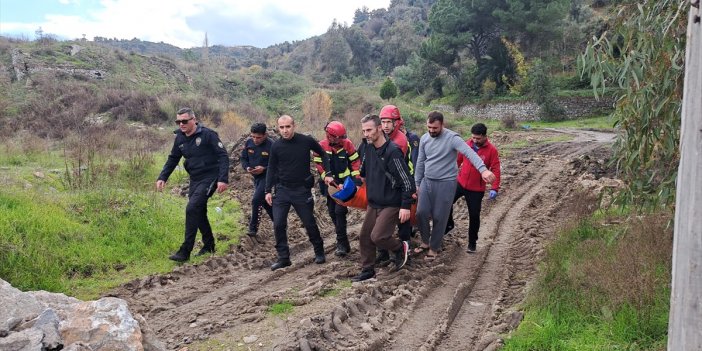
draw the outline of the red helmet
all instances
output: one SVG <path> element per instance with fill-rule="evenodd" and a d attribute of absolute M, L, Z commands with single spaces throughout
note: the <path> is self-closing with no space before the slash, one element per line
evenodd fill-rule
<path fill-rule="evenodd" d="M 394 105 L 385 105 L 381 110 L 379 116 L 380 119 L 390 119 L 394 121 L 394 130 L 389 134 L 394 134 L 395 130 L 403 126 L 404 122 L 401 116 L 399 109 Z"/>
<path fill-rule="evenodd" d="M 388 118 L 394 120 L 402 120 L 402 118 L 399 110 L 396 106 L 392 105 L 385 105 L 381 110 L 379 115 L 380 119 Z"/>
<path fill-rule="evenodd" d="M 325 126 L 325 130 L 327 139 L 329 139 L 332 137 L 343 139 L 346 138 L 346 130 L 344 126 L 341 122 L 337 121 L 331 121 Z"/>

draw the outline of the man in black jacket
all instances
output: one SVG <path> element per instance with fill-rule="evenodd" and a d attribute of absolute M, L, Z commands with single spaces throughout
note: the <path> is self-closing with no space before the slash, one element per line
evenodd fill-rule
<path fill-rule="evenodd" d="M 176 123 L 180 128 L 173 133 L 176 135 L 172 149 L 156 183 L 157 190 L 161 191 L 164 187 L 168 178 L 180 161 L 181 157 L 185 158 L 184 167 L 190 178 L 188 202 L 186 209 L 185 232 L 184 241 L 177 252 L 168 258 L 178 262 L 188 261 L 196 239 L 197 230 L 200 230 L 203 240 L 203 246 L 196 256 L 215 252 L 215 243 L 211 227 L 207 217 L 207 200 L 217 191 L 221 193 L 227 189 L 228 181 L 229 158 L 224 146 L 215 132 L 198 124 L 195 114 L 190 108 L 182 108 L 177 111 Z"/>
<path fill-rule="evenodd" d="M 410 210 L 413 200 L 412 196 L 415 192 L 415 185 L 402 152 L 398 146 L 387 138 L 382 129 L 380 119 L 377 115 L 366 115 L 362 120 L 362 130 L 367 143 L 363 144 L 363 159 L 360 174 L 366 181 L 368 205 L 365 218 L 360 231 L 360 245 L 362 272 L 351 280 L 355 281 L 361 281 L 369 279 L 375 276 L 374 268 L 377 248 L 395 252 L 395 269 L 403 268 L 408 259 L 409 243 L 393 236 L 394 228 L 399 224 L 410 220 Z"/>
<path fill-rule="evenodd" d="M 305 228 L 310 241 L 313 246 L 315 255 L 314 262 L 320 265 L 326 261 L 322 238 L 314 216 L 314 203 L 311 190 L 315 183 L 315 177 L 310 173 L 311 151 L 321 155 L 325 172 L 329 173 L 330 169 L 329 158 L 318 142 L 310 136 L 295 133 L 295 124 L 292 116 L 284 115 L 278 119 L 278 127 L 281 138 L 274 142 L 271 150 L 268 170 L 266 178 L 265 195 L 266 202 L 273 207 L 274 228 L 278 260 L 271 266 L 272 270 L 283 268 L 291 265 L 287 234 L 287 218 L 291 206 L 295 209 Z M 327 186 L 334 180 L 331 176 L 325 176 L 324 181 Z M 275 185 L 275 194 L 271 193 Z"/>
<path fill-rule="evenodd" d="M 266 136 L 266 125 L 262 123 L 256 123 L 252 125 L 250 137 L 246 142 L 241 154 L 240 160 L 242 168 L 253 176 L 254 184 L 254 191 L 251 202 L 252 210 L 247 235 L 254 238 L 257 234 L 260 220 L 261 209 L 264 209 L 272 221 L 273 219 L 272 207 L 264 200 L 265 192 L 265 183 L 270 152 L 273 141 Z"/>

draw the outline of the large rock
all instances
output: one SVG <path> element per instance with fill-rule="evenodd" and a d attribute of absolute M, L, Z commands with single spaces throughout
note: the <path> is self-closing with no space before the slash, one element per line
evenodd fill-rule
<path fill-rule="evenodd" d="M 124 300 L 111 297 L 107 297 L 96 301 L 84 302 L 80 303 L 69 312 L 66 320 L 61 323 L 60 332 L 66 345 L 81 342 L 89 344 L 92 350 L 118 350 L 143 351 L 141 330 L 138 323 L 132 316 Z"/>
<path fill-rule="evenodd" d="M 133 351 L 156 351 L 165 350 L 165 346 L 148 327 L 143 317 L 133 318 L 124 300 L 109 297 L 94 301 L 84 302 L 66 295 L 42 291 L 22 292 L 0 278 L 0 350 L 5 351 L 63 350 L 70 351 L 124 350 Z"/>

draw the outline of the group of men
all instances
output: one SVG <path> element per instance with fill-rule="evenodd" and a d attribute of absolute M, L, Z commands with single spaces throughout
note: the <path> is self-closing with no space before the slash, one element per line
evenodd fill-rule
<path fill-rule="evenodd" d="M 494 200 L 499 189 L 500 164 L 497 151 L 487 138 L 487 128 L 481 122 L 472 127 L 472 137 L 466 142 L 456 133 L 444 127 L 443 114 L 433 111 L 427 117 L 427 132 L 420 138 L 404 129 L 404 122 L 396 105 L 386 105 L 378 115 L 370 114 L 360 119 L 364 139 L 356 148 L 347 136 L 346 129 L 342 122 L 332 121 L 325 126 L 325 139 L 319 142 L 310 136 L 295 132 L 295 121 L 291 116 L 283 115 L 276 121 L 280 138 L 274 141 L 267 137 L 266 125 L 255 123 L 240 157 L 242 167 L 253 176 L 255 188 L 251 203 L 252 209 L 247 235 L 256 237 L 263 209 L 273 221 L 277 259 L 270 269 L 275 270 L 292 265 L 287 234 L 287 221 L 290 207 L 294 208 L 305 229 L 314 251 L 313 261 L 319 265 L 326 262 L 323 240 L 314 216 L 314 202 L 311 190 L 318 182 L 336 233 L 336 256 L 344 257 L 351 251 L 347 230 L 347 207 L 333 197 L 330 188 L 341 188 L 348 177 L 358 186 L 365 185 L 368 204 L 359 237 L 361 272 L 352 280 L 361 281 L 375 277 L 375 264 L 393 259 L 396 269 L 402 268 L 408 261 L 412 229 L 410 218 L 412 205 L 417 202 L 416 216 L 422 243 L 414 249 L 415 254 L 425 252 L 424 260 L 434 260 L 440 252 L 444 234 L 453 229 L 452 206 L 461 196 L 466 198 L 470 219 L 467 252 L 475 252 L 482 199 L 487 185 L 491 183 L 490 198 Z M 207 200 L 216 190 L 221 192 L 227 189 L 229 160 L 225 149 L 215 132 L 198 124 L 192 109 L 184 108 L 177 112 L 176 123 L 179 127 L 171 152 L 156 183 L 160 191 L 182 156 L 186 159 L 185 168 L 190 176 L 189 200 L 186 209 L 185 239 L 179 250 L 169 258 L 180 262 L 188 260 L 193 247 L 197 230 L 201 230 L 204 245 L 197 255 L 215 252 L 214 240 L 207 216 Z M 310 171 L 310 161 L 315 163 L 320 180 Z"/>

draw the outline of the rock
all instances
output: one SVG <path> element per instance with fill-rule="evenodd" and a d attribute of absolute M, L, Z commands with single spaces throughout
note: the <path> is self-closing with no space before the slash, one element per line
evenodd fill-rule
<path fill-rule="evenodd" d="M 78 342 L 83 342 L 88 345 L 94 350 L 118 350 L 143 351 L 142 334 L 138 323 L 132 316 L 127 307 L 127 303 L 122 299 L 107 297 L 96 301 L 82 302 L 76 305 L 73 310 L 68 313 L 67 319 L 60 324 L 60 331 L 66 345 Z"/>
<path fill-rule="evenodd" d="M 35 329 L 29 329 L 9 334 L 8 336 L 0 339 L 0 350 L 13 351 L 29 351 L 42 350 L 42 342 L 43 335 L 42 331 Z"/>
<path fill-rule="evenodd" d="M 45 308 L 35 297 L 25 293 L 13 287 L 5 281 L 0 278 L 0 328 L 11 332 L 17 324 L 17 318 L 20 322 L 35 319 Z M 8 325 L 12 319 L 16 323 L 11 327 Z"/>
<path fill-rule="evenodd" d="M 373 331 L 373 328 L 371 324 L 369 323 L 365 323 L 365 322 L 360 324 L 362 330 L 369 333 Z"/>
<path fill-rule="evenodd" d="M 250 344 L 253 343 L 257 341 L 259 337 L 256 335 L 251 335 L 243 338 L 243 342 L 246 344 Z"/>
<path fill-rule="evenodd" d="M 45 177 L 44 173 L 40 171 L 37 171 L 32 174 L 37 178 L 44 179 Z"/>
<path fill-rule="evenodd" d="M 59 318 L 55 310 L 51 308 L 48 308 L 39 316 L 34 324 L 33 328 L 41 331 L 43 334 L 42 344 L 45 349 L 59 349 L 63 347 L 63 341 L 59 332 Z"/>
<path fill-rule="evenodd" d="M 524 313 L 520 311 L 515 311 L 511 313 L 507 319 L 507 323 L 509 326 L 511 331 L 517 328 L 523 319 Z"/>

